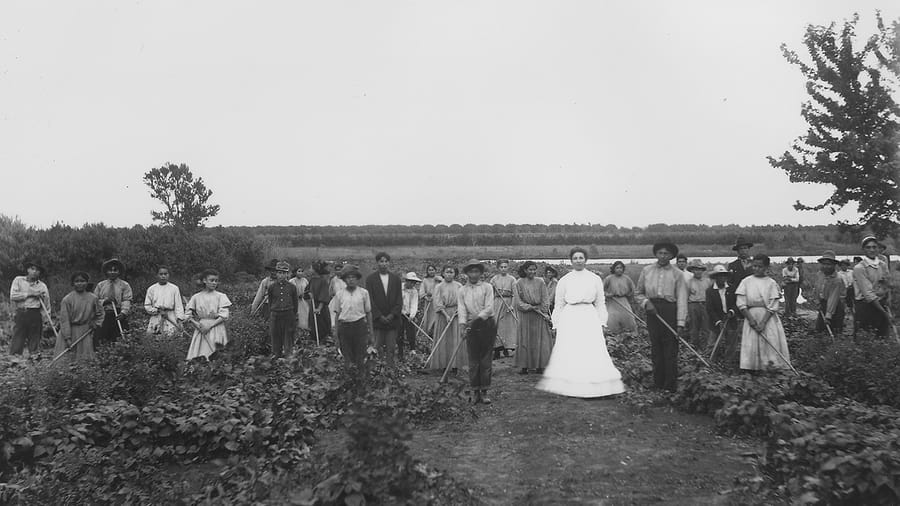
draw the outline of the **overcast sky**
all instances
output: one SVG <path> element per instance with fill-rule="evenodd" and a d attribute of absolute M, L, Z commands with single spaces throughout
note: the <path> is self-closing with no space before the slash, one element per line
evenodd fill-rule
<path fill-rule="evenodd" d="M 876 8 L 891 20 L 900 17 L 898 1 L 523 1 L 195 2 L 171 1 L 47 2 L 6 0 L 0 3 L 0 212 L 41 227 L 60 221 L 73 225 L 100 221 L 113 225 L 149 224 L 154 203 L 141 180 L 145 172 L 168 161 L 186 164 L 209 185 L 222 209 L 211 225 L 530 223 L 597 223 L 638 226 L 654 223 L 822 224 L 835 221 L 829 213 L 796 212 L 791 206 L 797 198 L 815 203 L 829 194 L 828 187 L 792 184 L 764 158 L 782 153 L 806 129 L 799 112 L 806 93 L 800 72 L 785 61 L 778 47 L 783 42 L 800 51 L 805 25 L 839 22 L 860 12 L 860 34 L 872 33 Z"/>

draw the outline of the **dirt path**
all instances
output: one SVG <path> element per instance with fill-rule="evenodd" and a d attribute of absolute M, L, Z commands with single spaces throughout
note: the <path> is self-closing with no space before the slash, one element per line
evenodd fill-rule
<path fill-rule="evenodd" d="M 735 488 L 735 479 L 752 479 L 756 474 L 749 458 L 741 456 L 756 451 L 749 443 L 720 437 L 714 434 L 711 420 L 705 417 L 686 415 L 667 408 L 653 408 L 641 414 L 619 400 L 581 400 L 552 395 L 534 389 L 539 375 L 518 375 L 511 368 L 511 359 L 495 361 L 493 405 L 479 407 L 480 416 L 474 422 L 438 425 L 415 431 L 411 447 L 414 456 L 479 489 L 479 496 L 489 504 L 685 504 L 739 504 L 746 501 L 722 492 Z M 420 376 L 409 381 L 438 381 L 434 376 Z"/>

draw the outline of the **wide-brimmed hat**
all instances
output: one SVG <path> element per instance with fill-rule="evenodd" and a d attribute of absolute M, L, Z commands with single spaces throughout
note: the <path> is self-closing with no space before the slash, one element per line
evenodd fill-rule
<path fill-rule="evenodd" d="M 720 275 L 729 275 L 731 274 L 725 266 L 720 264 L 716 264 L 712 269 L 709 274 L 710 277 L 714 277 Z"/>
<path fill-rule="evenodd" d="M 23 268 L 26 272 L 29 267 L 33 267 L 40 271 L 40 276 L 44 276 L 46 273 L 46 269 L 40 264 L 32 260 L 23 262 Z"/>
<path fill-rule="evenodd" d="M 744 246 L 749 247 L 753 247 L 754 245 L 752 242 L 748 241 L 743 237 L 739 236 L 735 242 L 734 246 L 732 248 L 733 251 L 737 251 L 740 247 Z"/>
<path fill-rule="evenodd" d="M 788 264 L 792 264 L 796 263 L 795 259 L 793 257 L 789 257 L 786 259 L 786 263 Z"/>
<path fill-rule="evenodd" d="M 548 266 L 545 267 L 545 274 L 551 272 L 555 275 L 558 275 L 558 271 L 553 267 L 548 265 Z"/>
<path fill-rule="evenodd" d="M 421 282 L 423 281 L 417 276 L 418 275 L 414 272 L 409 272 L 405 275 L 404 279 L 408 281 Z"/>
<path fill-rule="evenodd" d="M 819 263 L 823 263 L 827 262 L 838 263 L 836 256 L 834 251 L 830 250 L 826 250 L 823 254 L 818 260 Z"/>
<path fill-rule="evenodd" d="M 465 273 L 473 269 L 479 269 L 482 273 L 485 271 L 485 267 L 483 263 L 476 259 L 471 259 L 462 267 L 462 272 Z"/>
<path fill-rule="evenodd" d="M 278 259 L 271 259 L 265 264 L 264 269 L 267 270 L 272 271 L 276 270 L 277 265 L 278 263 Z"/>
<path fill-rule="evenodd" d="M 362 277 L 361 273 L 359 269 L 356 265 L 350 264 L 345 264 L 342 268 L 338 275 L 342 280 L 351 275 L 355 275 L 358 279 Z"/>
<path fill-rule="evenodd" d="M 102 263 L 101 270 L 105 274 L 111 266 L 115 265 L 120 273 L 124 273 L 125 269 L 125 266 L 123 262 L 116 258 L 111 258 Z"/>
<path fill-rule="evenodd" d="M 863 238 L 861 242 L 861 247 L 863 248 L 870 242 L 876 242 L 876 244 L 879 244 L 878 239 L 874 236 L 869 235 Z"/>
<path fill-rule="evenodd" d="M 700 259 L 695 259 L 690 262 L 690 264 L 685 268 L 689 271 L 698 270 L 707 270 L 707 268 Z"/>
<path fill-rule="evenodd" d="M 679 248 L 672 241 L 667 239 L 663 239 L 654 244 L 652 249 L 654 256 L 657 252 L 657 251 L 664 248 L 670 250 L 674 258 L 679 252 Z"/>
<path fill-rule="evenodd" d="M 280 272 L 291 272 L 291 268 L 290 264 L 286 261 L 277 261 L 276 265 L 274 270 Z"/>

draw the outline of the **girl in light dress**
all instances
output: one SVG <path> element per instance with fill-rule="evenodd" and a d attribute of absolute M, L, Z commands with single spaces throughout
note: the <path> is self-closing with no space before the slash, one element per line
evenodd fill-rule
<path fill-rule="evenodd" d="M 447 366 L 454 351 L 460 341 L 459 324 L 457 316 L 458 306 L 458 293 L 462 285 L 457 281 L 458 271 L 456 267 L 448 265 L 443 268 L 443 281 L 435 285 L 432 301 L 435 311 L 434 340 L 443 336 L 440 342 L 435 342 L 436 349 L 427 363 L 426 368 L 437 370 L 444 370 Z M 468 358 L 466 353 L 457 353 L 452 369 L 455 374 L 459 368 L 468 367 Z"/>
<path fill-rule="evenodd" d="M 289 280 L 296 287 L 299 298 L 298 311 L 298 329 L 309 330 L 309 304 L 307 300 L 304 300 L 304 295 L 310 282 L 303 276 L 303 267 L 298 267 L 294 273 L 294 277 Z"/>
<path fill-rule="evenodd" d="M 624 262 L 616 261 L 610 268 L 611 275 L 604 278 L 604 288 L 607 301 L 607 309 L 609 317 L 607 325 L 607 329 L 610 334 L 615 334 L 623 332 L 633 332 L 637 330 L 636 323 L 633 315 L 629 312 L 634 294 L 634 283 L 630 277 L 624 274 L 626 268 Z"/>
<path fill-rule="evenodd" d="M 782 368 L 789 368 L 789 354 L 785 332 L 777 313 L 781 296 L 778 283 L 768 276 L 770 261 L 768 255 L 758 254 L 753 257 L 752 264 L 753 275 L 743 279 L 736 290 L 737 306 L 745 317 L 741 341 L 740 358 L 740 368 L 746 370 L 761 370 L 769 367 Z"/>
<path fill-rule="evenodd" d="M 187 361 L 202 356 L 208 359 L 219 347 L 223 347 L 228 343 L 226 327 L 224 323 L 229 317 L 229 310 L 231 302 L 226 295 L 216 290 L 219 283 L 219 273 L 212 269 L 206 269 L 201 275 L 201 280 L 204 285 L 203 291 L 197 293 L 192 296 L 186 308 L 186 316 L 196 327 L 188 352 Z"/>
<path fill-rule="evenodd" d="M 436 286 L 440 284 L 443 280 L 441 276 L 437 275 L 437 268 L 430 264 L 426 266 L 426 273 L 422 283 L 419 287 L 420 293 L 420 298 L 423 299 L 421 307 L 423 307 L 422 327 L 428 334 L 435 334 L 433 328 L 435 323 L 436 311 L 433 301 L 433 293 Z"/>
<path fill-rule="evenodd" d="M 89 276 L 86 272 L 78 271 L 71 276 L 71 283 L 74 289 L 62 299 L 59 312 L 60 330 L 54 351 L 54 356 L 61 354 L 72 344 L 78 341 L 74 351 L 74 360 L 91 360 L 95 358 L 93 340 L 94 331 L 102 325 L 105 314 L 99 299 L 87 289 L 89 282 Z"/>

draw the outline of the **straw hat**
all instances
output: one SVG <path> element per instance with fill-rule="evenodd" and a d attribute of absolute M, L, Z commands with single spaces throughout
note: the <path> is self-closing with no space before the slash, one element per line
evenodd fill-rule
<path fill-rule="evenodd" d="M 701 270 L 705 271 L 707 268 L 700 259 L 695 259 L 690 262 L 690 263 L 686 268 L 688 271 Z"/>
<path fill-rule="evenodd" d="M 713 277 L 721 275 L 730 275 L 730 273 L 724 265 L 718 264 L 714 266 L 709 274 L 710 277 Z"/>
<path fill-rule="evenodd" d="M 421 282 L 423 281 L 417 276 L 415 272 L 409 272 L 405 275 L 404 279 L 408 281 Z"/>
<path fill-rule="evenodd" d="M 289 272 L 291 271 L 291 267 L 289 263 L 285 261 L 277 261 L 276 265 L 274 270 L 278 272 Z"/>
<path fill-rule="evenodd" d="M 819 263 L 828 263 L 826 262 L 837 263 L 836 255 L 835 255 L 834 251 L 830 250 L 826 250 L 823 254 L 818 260 Z"/>
<path fill-rule="evenodd" d="M 101 270 L 105 274 L 111 266 L 116 266 L 120 273 L 124 273 L 125 269 L 125 266 L 123 262 L 116 258 L 111 258 L 102 263 Z"/>
<path fill-rule="evenodd" d="M 462 271 L 464 274 L 473 269 L 479 269 L 483 274 L 485 270 L 484 264 L 480 261 L 476 259 L 471 259 L 463 266 Z"/>
<path fill-rule="evenodd" d="M 40 264 L 35 261 L 27 261 L 23 263 L 23 268 L 27 271 L 28 267 L 33 267 L 41 272 L 38 276 L 44 276 L 46 273 L 46 269 Z"/>

